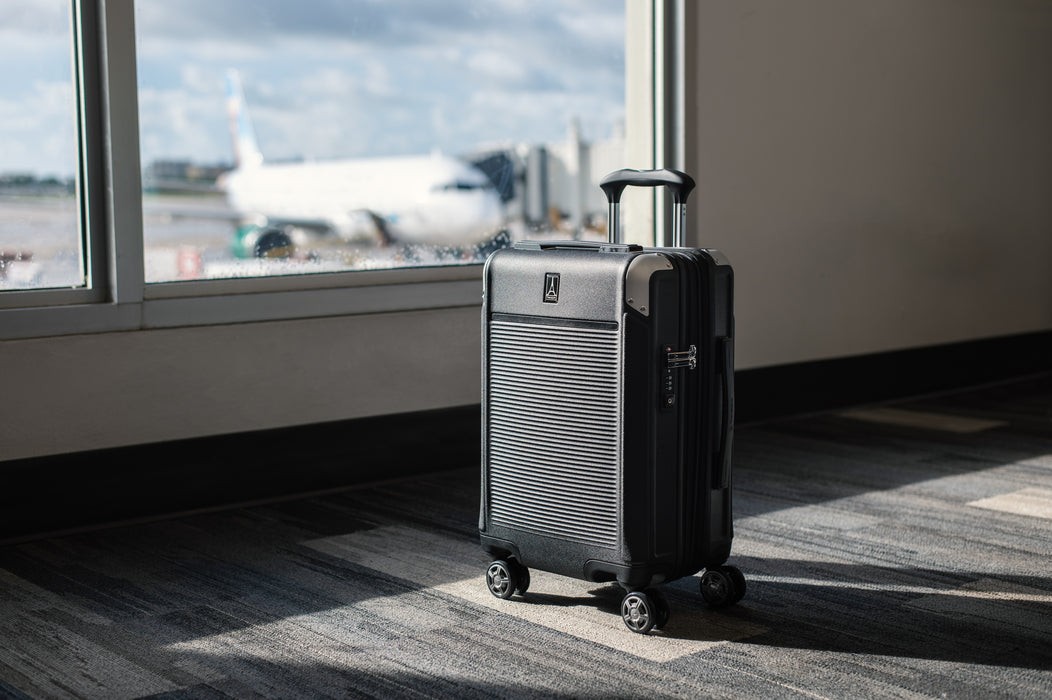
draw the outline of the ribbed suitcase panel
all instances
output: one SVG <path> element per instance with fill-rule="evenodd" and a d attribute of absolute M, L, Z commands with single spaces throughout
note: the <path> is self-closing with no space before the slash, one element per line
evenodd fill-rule
<path fill-rule="evenodd" d="M 619 481 L 621 453 L 621 336 L 619 331 L 567 325 L 561 326 L 494 320 L 489 325 L 488 429 L 489 441 L 489 513 L 494 524 L 604 547 L 618 546 Z"/>

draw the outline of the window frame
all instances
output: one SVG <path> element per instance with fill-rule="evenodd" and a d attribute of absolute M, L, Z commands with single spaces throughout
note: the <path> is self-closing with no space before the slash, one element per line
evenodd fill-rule
<path fill-rule="evenodd" d="M 75 334 L 474 306 L 480 304 L 482 264 L 175 282 L 145 283 L 143 252 L 143 217 L 134 5 L 131 0 L 70 0 L 73 14 L 73 45 L 80 153 L 79 190 L 87 289 L 21 290 L 0 292 L 0 340 Z M 670 23 L 677 21 L 679 0 L 626 0 L 626 25 L 645 35 L 643 43 L 626 38 L 626 101 L 632 95 L 642 102 L 631 109 L 639 113 L 626 157 L 636 167 L 659 167 L 667 162 L 670 129 L 657 127 L 677 105 L 658 109 L 666 92 L 666 63 L 676 58 L 663 48 Z M 630 54 L 635 44 L 643 46 L 642 57 Z M 654 218 L 660 225 L 660 207 L 655 205 Z"/>

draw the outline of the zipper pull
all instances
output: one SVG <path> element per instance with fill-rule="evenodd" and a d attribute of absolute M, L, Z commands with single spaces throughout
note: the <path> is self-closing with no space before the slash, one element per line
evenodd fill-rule
<path fill-rule="evenodd" d="M 683 368 L 696 369 L 697 363 L 697 353 L 696 346 L 692 344 L 684 351 L 672 351 L 671 346 L 665 346 L 666 354 L 666 367 L 669 369 Z"/>

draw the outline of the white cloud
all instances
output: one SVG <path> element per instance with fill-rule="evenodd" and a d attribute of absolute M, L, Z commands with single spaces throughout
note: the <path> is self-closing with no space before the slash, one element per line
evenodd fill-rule
<path fill-rule="evenodd" d="M 140 90 L 139 98 L 140 110 L 140 124 L 147 127 L 140 129 L 140 147 L 145 164 L 157 159 L 191 159 L 201 162 L 229 162 L 232 158 L 224 106 L 221 100 L 221 89 L 216 89 L 214 100 L 200 94 L 180 89 L 162 90 L 145 88 Z"/>
<path fill-rule="evenodd" d="M 71 176 L 76 170 L 76 155 L 77 151 L 74 104 L 71 87 L 68 83 L 39 81 L 31 85 L 27 91 L 12 97 L 0 98 L 0 133 L 5 145 L 0 151 L 0 172 L 32 172 L 62 177 Z"/>
<path fill-rule="evenodd" d="M 579 116 L 589 137 L 599 138 L 623 117 L 623 4 L 606 0 L 481 0 L 430 4 L 399 0 L 356 3 L 269 0 L 185 0 L 175 3 L 138 0 L 136 6 L 141 143 L 144 165 L 157 158 L 186 158 L 205 163 L 231 159 L 222 77 L 228 68 L 239 68 L 260 144 L 268 158 L 317 157 L 470 150 L 484 142 L 539 141 L 564 139 L 569 118 Z M 69 34 L 67 26 L 48 41 L 19 39 L 0 43 L 0 62 L 18 67 L 0 76 L 0 139 L 44 143 L 50 130 L 44 125 L 62 108 L 48 101 L 57 95 L 27 94 L 41 81 L 54 85 L 69 75 Z M 64 15 L 34 0 L 0 0 L 0 20 L 22 13 L 21 27 L 52 26 Z M 0 170 L 17 160 L 32 168 L 31 149 L 0 147 Z M 23 35 L 0 22 L 0 32 L 16 38 Z"/>
<path fill-rule="evenodd" d="M 505 52 L 492 50 L 480 50 L 471 54 L 467 61 L 467 67 L 476 74 L 476 78 L 485 77 L 499 81 L 504 81 L 515 83 L 524 81 L 528 75 L 527 70 L 521 61 L 513 58 Z"/>
<path fill-rule="evenodd" d="M 578 42 L 585 42 L 596 43 L 604 45 L 623 40 L 624 32 L 624 16 L 612 13 L 584 13 L 563 11 L 556 13 L 557 21 L 571 33 Z"/>
<path fill-rule="evenodd" d="M 70 3 L 59 0 L 4 0 L 0 5 L 0 35 L 7 41 L 25 41 L 32 44 L 36 40 L 53 37 L 57 33 L 68 33 L 70 24 Z"/>

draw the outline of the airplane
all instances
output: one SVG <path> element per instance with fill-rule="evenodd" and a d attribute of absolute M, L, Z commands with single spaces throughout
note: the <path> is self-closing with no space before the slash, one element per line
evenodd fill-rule
<path fill-rule="evenodd" d="M 272 163 L 265 162 L 246 108 L 239 74 L 234 69 L 227 73 L 227 104 L 236 168 L 222 175 L 217 184 L 241 220 L 234 248 L 237 257 L 292 257 L 295 246 L 308 244 L 307 233 L 332 237 L 347 243 L 368 240 L 382 246 L 421 244 L 441 246 L 487 246 L 506 239 L 504 203 L 488 176 L 468 162 L 435 152 L 428 155 L 359 158 L 312 162 Z"/>

